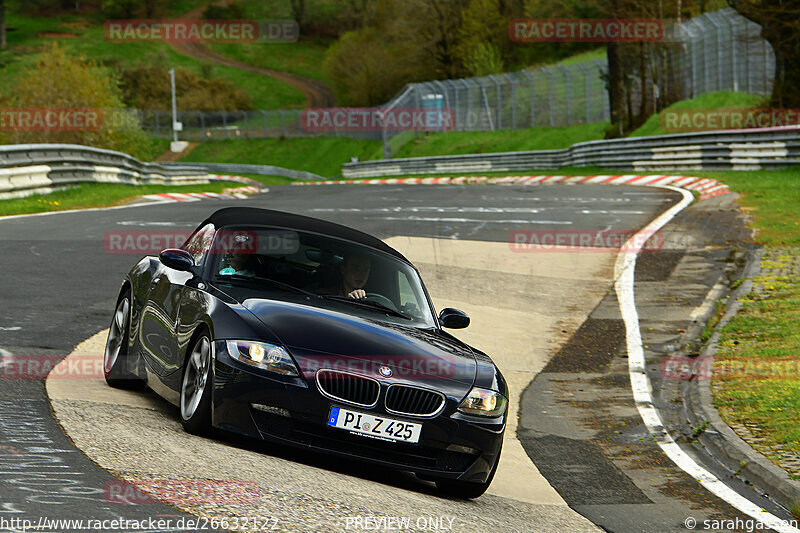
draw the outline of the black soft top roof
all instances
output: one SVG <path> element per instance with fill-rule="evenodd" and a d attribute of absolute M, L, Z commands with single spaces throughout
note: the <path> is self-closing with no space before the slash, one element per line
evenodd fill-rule
<path fill-rule="evenodd" d="M 261 225 L 278 227 L 321 234 L 350 241 L 359 244 L 387 253 L 404 261 L 409 262 L 403 255 L 380 240 L 366 233 L 335 223 L 311 217 L 273 210 L 247 207 L 231 207 L 220 209 L 209 216 L 201 227 L 211 222 L 217 228 L 235 225 Z"/>

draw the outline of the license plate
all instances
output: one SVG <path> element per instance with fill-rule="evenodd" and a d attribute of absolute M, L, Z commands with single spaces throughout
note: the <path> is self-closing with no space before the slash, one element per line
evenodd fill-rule
<path fill-rule="evenodd" d="M 422 425 L 415 423 L 411 423 L 354 411 L 333 406 L 328 417 L 327 425 L 362 435 L 384 440 L 389 440 L 413 443 L 418 443 Z"/>

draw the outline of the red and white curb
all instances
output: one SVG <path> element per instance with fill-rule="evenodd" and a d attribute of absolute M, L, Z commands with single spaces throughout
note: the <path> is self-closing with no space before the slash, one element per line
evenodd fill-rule
<path fill-rule="evenodd" d="M 686 176 L 652 175 L 616 175 L 570 176 L 546 175 L 544 176 L 518 176 L 496 177 L 474 176 L 447 177 L 411 178 L 389 178 L 354 180 L 338 180 L 303 182 L 294 182 L 293 185 L 322 185 L 355 184 L 371 185 L 380 184 L 487 184 L 516 185 L 538 185 L 559 183 L 584 184 L 626 185 L 660 187 L 667 185 L 699 193 L 702 200 L 729 192 L 728 186 L 718 180 Z"/>
<path fill-rule="evenodd" d="M 167 193 L 147 195 L 142 196 L 142 198 L 155 201 L 172 202 L 181 202 L 198 201 L 208 199 L 239 199 L 248 198 L 250 195 L 262 192 L 262 189 L 252 186 L 230 189 L 222 193 L 205 192 L 197 193 Z"/>

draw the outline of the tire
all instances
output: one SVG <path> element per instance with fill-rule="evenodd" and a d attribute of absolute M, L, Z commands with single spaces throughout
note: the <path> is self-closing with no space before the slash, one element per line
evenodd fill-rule
<path fill-rule="evenodd" d="M 145 383 L 135 374 L 128 371 L 128 341 L 130 334 L 131 308 L 131 291 L 127 288 L 120 296 L 117 303 L 110 327 L 104 355 L 104 375 L 107 383 L 112 387 L 126 389 L 141 389 Z"/>
<path fill-rule="evenodd" d="M 189 433 L 197 435 L 208 435 L 211 430 L 211 401 L 213 385 L 213 360 L 211 340 L 207 333 L 201 333 L 189 348 L 182 375 L 180 395 L 180 415 L 183 428 Z"/>
<path fill-rule="evenodd" d="M 500 456 L 499 452 L 497 458 L 485 482 L 481 483 L 463 481 L 448 479 L 440 479 L 436 480 L 436 484 L 439 491 L 447 496 L 462 499 L 472 499 L 477 498 L 484 494 L 491 484 L 499 464 Z"/>

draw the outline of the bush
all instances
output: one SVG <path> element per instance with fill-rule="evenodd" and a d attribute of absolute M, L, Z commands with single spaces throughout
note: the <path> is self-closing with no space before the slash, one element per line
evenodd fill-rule
<path fill-rule="evenodd" d="M 0 143 L 9 144 L 38 143 L 71 143 L 122 151 L 137 156 L 141 154 L 148 155 L 152 149 L 151 144 L 142 130 L 135 114 L 124 108 L 117 81 L 109 71 L 81 57 L 70 56 L 54 42 L 51 47 L 45 50 L 33 66 L 25 70 L 17 80 L 8 99 L 3 105 L 42 117 L 45 110 L 73 117 L 79 115 L 72 110 L 81 109 L 97 114 L 96 128 L 83 127 L 74 122 L 75 129 L 69 129 L 69 123 L 62 123 L 46 128 L 41 125 L 35 129 L 15 127 L 6 120 L 6 127 L 0 130 Z"/>
<path fill-rule="evenodd" d="M 200 77 L 190 70 L 177 67 L 175 74 L 177 107 L 181 110 L 216 111 L 247 110 L 252 108 L 252 103 L 248 94 L 222 78 L 207 79 Z M 144 64 L 140 63 L 133 67 L 120 70 L 121 87 L 125 104 L 140 109 L 166 111 L 171 110 L 171 89 L 169 69 L 157 62 Z M 204 75 L 210 75 L 211 71 L 204 71 Z"/>
<path fill-rule="evenodd" d="M 246 18 L 243 6 L 240 4 L 235 3 L 229 5 L 223 6 L 211 4 L 206 7 L 203 13 L 203 18 L 207 20 L 241 20 Z"/>

